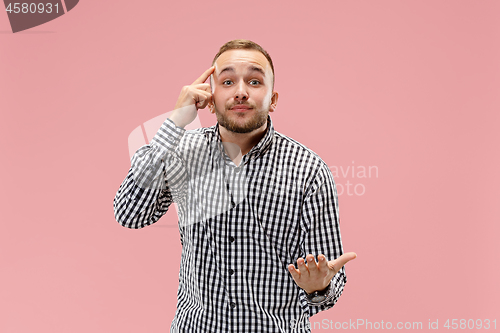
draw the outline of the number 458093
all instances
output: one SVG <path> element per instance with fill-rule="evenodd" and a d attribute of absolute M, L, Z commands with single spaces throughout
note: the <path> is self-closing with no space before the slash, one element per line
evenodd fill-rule
<path fill-rule="evenodd" d="M 467 319 L 451 319 L 451 324 L 449 318 L 443 326 L 446 328 L 450 329 L 488 329 L 493 328 L 491 329 L 496 329 L 496 319 L 492 320 L 488 319 L 476 319 L 478 320 L 471 319 L 465 320 Z"/>
<path fill-rule="evenodd" d="M 10 13 L 32 13 L 30 14 L 39 13 L 51 13 L 54 11 L 58 14 L 59 8 L 59 3 L 54 4 L 50 3 L 45 4 L 41 3 L 35 4 L 37 3 L 9 3 L 7 7 L 6 6 L 6 11 Z"/>

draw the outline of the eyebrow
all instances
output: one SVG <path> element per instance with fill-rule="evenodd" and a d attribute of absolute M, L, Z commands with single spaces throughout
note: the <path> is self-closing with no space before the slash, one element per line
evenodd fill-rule
<path fill-rule="evenodd" d="M 253 72 L 256 71 L 260 73 L 265 77 L 265 73 L 263 69 L 259 67 L 253 66 L 251 66 L 249 70 Z M 223 69 L 222 69 L 219 75 L 222 75 L 223 72 L 235 72 L 234 68 L 232 67 L 227 67 Z"/>

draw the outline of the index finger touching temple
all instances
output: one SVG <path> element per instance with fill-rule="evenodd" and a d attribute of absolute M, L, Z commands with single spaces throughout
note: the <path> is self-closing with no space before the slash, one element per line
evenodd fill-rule
<path fill-rule="evenodd" d="M 193 82 L 193 84 L 197 84 L 204 83 L 207 79 L 215 70 L 215 66 L 212 66 L 203 73 L 198 79 Z"/>

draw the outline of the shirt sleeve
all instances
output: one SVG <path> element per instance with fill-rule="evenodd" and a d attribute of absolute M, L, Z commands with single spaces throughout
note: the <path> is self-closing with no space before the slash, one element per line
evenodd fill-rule
<path fill-rule="evenodd" d="M 304 201 L 302 216 L 302 221 L 306 229 L 307 235 L 305 239 L 303 248 L 304 256 L 308 254 L 313 254 L 317 259 L 317 255 L 324 254 L 327 260 L 334 260 L 343 254 L 343 250 L 339 225 L 338 202 L 336 187 L 331 171 L 323 162 L 320 170 L 309 190 Z M 333 307 L 342 293 L 346 282 L 345 268 L 343 266 L 340 271 L 331 279 L 329 293 L 324 301 L 315 303 L 306 298 L 304 289 L 301 291 L 306 299 L 310 310 L 310 316 Z"/>
<path fill-rule="evenodd" d="M 167 211 L 179 189 L 178 184 L 182 184 L 185 177 L 185 169 L 184 164 L 176 149 L 186 130 L 176 126 L 172 120 L 166 119 L 149 144 L 143 146 L 136 151 L 131 160 L 131 166 L 126 177 L 118 189 L 113 202 L 115 220 L 126 228 L 139 229 L 157 222 Z"/>

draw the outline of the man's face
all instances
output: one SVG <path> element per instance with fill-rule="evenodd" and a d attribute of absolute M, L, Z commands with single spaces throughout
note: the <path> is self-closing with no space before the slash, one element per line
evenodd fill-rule
<path fill-rule="evenodd" d="M 212 85 L 212 101 L 209 105 L 210 109 L 215 111 L 219 125 L 224 127 L 228 130 L 237 133 L 248 133 L 263 126 L 267 121 L 268 113 L 274 111 L 277 101 L 278 93 L 272 90 L 272 83 L 273 75 L 269 62 L 263 54 L 255 50 L 234 49 L 223 53 L 216 59 Z"/>

